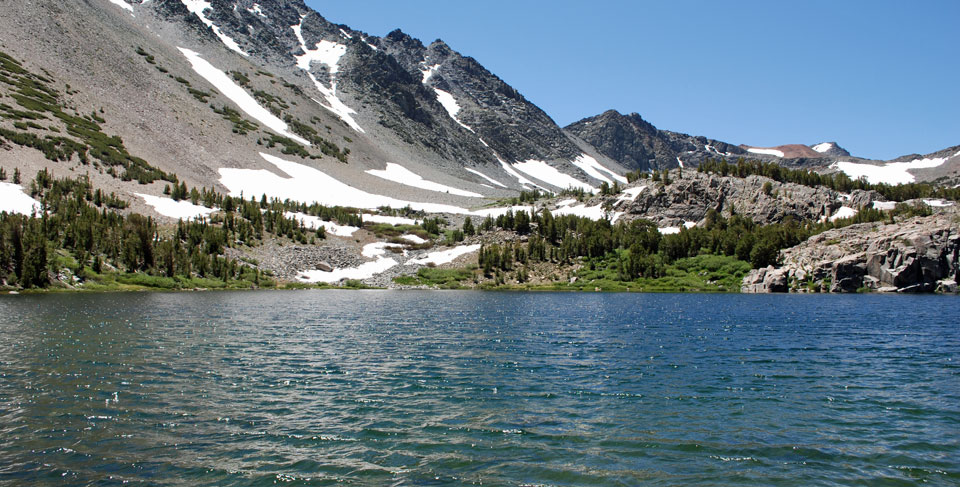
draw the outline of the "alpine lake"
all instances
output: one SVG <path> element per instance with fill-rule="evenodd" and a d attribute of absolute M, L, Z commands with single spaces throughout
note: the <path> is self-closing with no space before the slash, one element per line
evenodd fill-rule
<path fill-rule="evenodd" d="M 0 485 L 83 485 L 238 486 L 283 485 L 426 486 L 435 485 L 546 486 L 865 486 L 960 485 L 960 298 L 939 296 L 835 295 L 755 295 L 306 290 L 241 292 L 56 294 L 0 297 Z"/>

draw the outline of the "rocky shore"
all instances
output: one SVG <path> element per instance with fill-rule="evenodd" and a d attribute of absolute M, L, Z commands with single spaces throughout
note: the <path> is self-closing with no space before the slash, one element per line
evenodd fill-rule
<path fill-rule="evenodd" d="M 957 293 L 960 280 L 960 213 L 953 207 L 927 217 L 914 217 L 894 224 L 876 223 L 860 224 L 825 232 L 783 252 L 781 266 L 753 270 L 743 281 L 742 293 L 822 292 L 846 293 L 864 291 L 911 293 L 928 292 Z"/>

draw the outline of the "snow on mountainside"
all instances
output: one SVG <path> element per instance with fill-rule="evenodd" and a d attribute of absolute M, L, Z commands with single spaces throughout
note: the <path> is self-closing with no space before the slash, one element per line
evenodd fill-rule
<path fill-rule="evenodd" d="M 329 22 L 299 0 L 201 0 L 60 2 L 40 0 L 11 4 L 0 21 L 4 51 L 70 86 L 64 103 L 75 104 L 79 113 L 102 112 L 108 133 L 121 137 L 134 155 L 196 187 L 212 187 L 227 194 L 240 186 L 252 197 L 274 187 L 300 188 L 296 183 L 272 180 L 278 169 L 266 156 L 287 160 L 362 193 L 379 203 L 466 214 L 487 201 L 516 195 L 518 190 L 539 188 L 555 192 L 572 187 L 593 191 L 603 182 L 622 181 L 626 169 L 564 133 L 545 113 L 471 58 L 461 55 L 439 40 L 427 46 L 397 30 L 383 39 Z M 120 181 L 105 178 L 96 182 L 130 196 L 136 210 L 164 214 L 163 206 L 141 195 L 161 197 L 162 182 L 130 189 Z M 316 187 L 296 193 L 299 199 L 345 205 L 355 201 L 316 194 Z M 58 175 L 68 169 L 31 156 L 32 171 L 49 165 Z M 251 171 L 259 180 L 241 184 L 233 171 Z M 36 37 L 35 32 L 57 32 L 57 36 Z M 270 196 L 291 197 L 280 190 Z M 0 159 L 10 170 L 15 162 Z"/>

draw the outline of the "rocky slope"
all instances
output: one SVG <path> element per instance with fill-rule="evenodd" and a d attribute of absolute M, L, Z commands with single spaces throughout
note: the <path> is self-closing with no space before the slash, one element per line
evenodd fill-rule
<path fill-rule="evenodd" d="M 818 220 L 835 216 L 845 207 L 852 209 L 867 206 L 883 198 L 872 192 L 857 191 L 847 196 L 825 188 L 815 188 L 789 183 L 781 183 L 759 176 L 740 178 L 698 173 L 694 170 L 671 171 L 671 183 L 666 185 L 645 180 L 638 185 L 647 187 L 633 200 L 608 198 L 606 203 L 611 205 L 627 219 L 642 218 L 654 221 L 665 227 L 677 227 L 688 224 L 701 222 L 711 209 L 723 214 L 733 212 L 750 218 L 760 225 L 781 222 L 788 217 L 797 221 Z"/>
<path fill-rule="evenodd" d="M 744 279 L 743 292 L 807 292 L 811 291 L 852 292 L 863 290 L 886 292 L 957 292 L 957 284 L 960 280 L 960 212 L 952 208 L 928 217 L 916 217 L 895 224 L 873 223 L 856 225 L 824 232 L 783 253 L 782 266 L 755 270 Z"/>

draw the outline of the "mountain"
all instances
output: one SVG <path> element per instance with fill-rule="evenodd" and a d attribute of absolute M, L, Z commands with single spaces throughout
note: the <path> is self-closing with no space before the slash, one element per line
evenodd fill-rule
<path fill-rule="evenodd" d="M 600 153 L 632 170 L 642 170 L 674 168 L 686 165 L 696 166 L 702 160 L 713 157 L 739 157 L 748 154 L 742 148 L 719 141 L 700 136 L 693 136 L 658 129 L 636 113 L 624 115 L 614 110 L 610 110 L 600 115 L 584 119 L 567 126 L 564 130 L 597 148 Z"/>
<path fill-rule="evenodd" d="M 262 153 L 314 170 L 314 186 L 327 177 L 368 194 L 367 203 L 337 192 L 320 193 L 322 203 L 377 208 L 385 203 L 423 207 L 472 208 L 526 189 L 562 190 L 571 187 L 592 190 L 604 182 L 620 181 L 626 169 L 564 132 L 549 116 L 477 62 L 437 40 L 427 46 L 398 30 L 380 38 L 330 22 L 300 1 L 163 0 L 147 2 L 116 0 L 64 2 L 40 0 L 11 4 L 0 21 L 4 33 L 2 50 L 36 73 L 45 73 L 62 89 L 62 102 L 82 114 L 99 113 L 106 134 L 119 136 L 132 154 L 188 183 L 235 194 L 264 192 L 277 197 L 311 197 L 309 187 L 298 193 L 290 184 L 258 184 L 255 171 L 270 171 L 282 179 L 290 175 Z M 59 172 L 78 169 L 76 161 L 55 165 L 21 146 L 8 144 L 28 173 L 50 165 Z M 96 183 L 126 193 L 161 194 L 161 182 L 134 189 L 98 175 Z M 42 129 L 26 128 L 26 132 L 44 136 Z M 139 199 L 134 207 L 145 211 Z"/>

